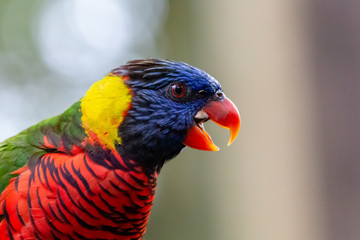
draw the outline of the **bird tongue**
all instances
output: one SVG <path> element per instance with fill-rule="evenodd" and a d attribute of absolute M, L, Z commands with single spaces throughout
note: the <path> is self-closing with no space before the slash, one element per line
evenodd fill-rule
<path fill-rule="evenodd" d="M 186 138 L 184 143 L 185 145 L 195 149 L 210 151 L 218 151 L 219 149 L 212 141 L 210 136 L 204 129 L 201 125 L 196 124 L 189 130 Z"/>
<path fill-rule="evenodd" d="M 225 97 L 221 100 L 215 101 L 211 101 L 204 106 L 202 110 L 208 115 L 211 120 L 222 127 L 230 130 L 230 140 L 229 138 L 228 146 L 235 140 L 238 134 L 240 127 L 240 116 L 238 111 L 235 105 L 231 101 L 231 100 Z M 184 142 L 185 145 L 196 149 L 210 151 L 218 151 L 219 149 L 213 142 L 210 136 L 204 129 L 201 122 L 200 124 L 196 124 L 189 130 L 186 138 Z"/>

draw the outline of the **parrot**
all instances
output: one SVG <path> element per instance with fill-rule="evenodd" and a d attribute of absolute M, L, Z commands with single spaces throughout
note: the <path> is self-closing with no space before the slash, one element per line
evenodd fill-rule
<path fill-rule="evenodd" d="M 23 240 L 44 239 L 48 240 L 101 239 L 137 240 L 143 238 L 154 200 L 158 176 L 164 164 L 176 156 L 186 147 L 208 151 L 218 151 L 219 149 L 205 130 L 204 123 L 209 120 L 230 131 L 229 146 L 237 137 L 240 127 L 240 114 L 233 102 L 226 97 L 218 81 L 204 71 L 183 62 L 149 58 L 132 60 L 114 69 L 101 80 L 94 83 L 82 98 L 61 114 L 38 123 L 0 143 L 0 240 Z"/>

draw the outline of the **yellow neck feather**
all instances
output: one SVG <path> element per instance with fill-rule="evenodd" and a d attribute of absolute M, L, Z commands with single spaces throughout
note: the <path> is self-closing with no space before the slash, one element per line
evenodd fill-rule
<path fill-rule="evenodd" d="M 81 101 L 82 123 L 86 133 L 91 141 L 98 140 L 103 145 L 111 149 L 114 149 L 116 143 L 121 144 L 121 139 L 118 135 L 118 128 L 131 104 L 131 95 L 130 90 L 124 83 L 124 77 L 110 74 L 103 79 L 93 84 Z"/>

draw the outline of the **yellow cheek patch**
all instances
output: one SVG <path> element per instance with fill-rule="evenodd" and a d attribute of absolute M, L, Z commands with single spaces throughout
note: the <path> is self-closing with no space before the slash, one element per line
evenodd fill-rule
<path fill-rule="evenodd" d="M 115 144 L 121 144 L 121 139 L 118 135 L 118 128 L 131 105 L 131 96 L 130 89 L 124 84 L 125 77 L 109 74 L 108 76 L 93 84 L 81 101 L 82 123 L 86 133 L 89 136 L 90 140 L 98 139 L 101 144 L 111 149 L 115 149 Z"/>

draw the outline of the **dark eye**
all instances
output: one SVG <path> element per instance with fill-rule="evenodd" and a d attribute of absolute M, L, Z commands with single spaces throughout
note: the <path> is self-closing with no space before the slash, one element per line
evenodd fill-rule
<path fill-rule="evenodd" d="M 180 98 L 184 96 L 185 94 L 185 87 L 183 85 L 179 84 L 174 84 L 171 88 L 171 92 L 173 95 L 174 96 Z"/>

